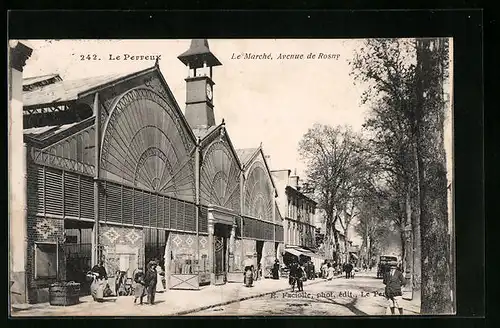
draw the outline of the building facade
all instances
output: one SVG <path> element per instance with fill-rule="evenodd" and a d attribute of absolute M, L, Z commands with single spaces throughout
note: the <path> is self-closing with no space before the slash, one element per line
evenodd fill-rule
<path fill-rule="evenodd" d="M 206 40 L 193 40 L 189 49 L 177 58 L 190 69 L 186 84 L 187 96 L 184 116 L 157 64 L 153 67 L 127 75 L 102 76 L 74 81 L 65 81 L 56 75 L 25 79 L 23 83 L 23 110 L 26 175 L 26 226 L 25 300 L 31 303 L 48 300 L 48 285 L 59 280 L 72 280 L 84 283 L 84 273 L 101 259 L 110 277 L 121 271 L 131 277 L 138 267 L 144 267 L 149 260 L 156 259 L 165 270 L 169 289 L 197 289 L 204 284 L 220 284 L 241 280 L 244 259 L 252 258 L 256 267 L 271 264 L 284 246 L 284 230 L 281 218 L 277 217 L 276 188 L 261 147 L 239 150 L 235 149 L 226 131 L 224 121 L 217 125 L 214 116 L 212 68 L 222 65 L 211 51 Z"/>
<path fill-rule="evenodd" d="M 286 246 L 303 246 L 309 248 L 316 248 L 315 234 L 316 228 L 315 224 L 316 202 L 304 194 L 301 190 L 299 177 L 296 174 L 292 175 L 290 170 L 273 170 L 272 174 L 278 186 L 278 199 L 279 209 L 283 216 L 284 241 Z"/>

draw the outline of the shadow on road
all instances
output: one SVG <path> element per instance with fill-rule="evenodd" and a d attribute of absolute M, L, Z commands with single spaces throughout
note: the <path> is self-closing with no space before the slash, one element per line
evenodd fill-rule
<path fill-rule="evenodd" d="M 346 308 L 352 312 L 356 315 L 368 315 L 368 314 L 360 310 L 354 306 L 356 299 L 352 299 L 351 302 L 347 303 L 340 303 L 331 298 L 324 298 L 321 300 L 316 301 L 318 302 L 327 303 L 329 304 L 338 305 Z M 327 302 L 323 300 L 327 300 L 329 302 Z"/>

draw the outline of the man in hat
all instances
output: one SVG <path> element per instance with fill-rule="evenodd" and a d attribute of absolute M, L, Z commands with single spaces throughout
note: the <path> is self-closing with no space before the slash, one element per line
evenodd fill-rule
<path fill-rule="evenodd" d="M 388 272 L 385 274 L 383 282 L 385 286 L 385 295 L 389 303 L 391 314 L 395 315 L 395 308 L 397 307 L 400 315 L 403 315 L 402 298 L 402 288 L 406 283 L 406 281 L 398 266 L 396 262 L 392 262 L 388 264 L 390 268 Z"/>
<path fill-rule="evenodd" d="M 155 261 L 150 261 L 148 264 L 144 279 L 145 285 L 147 290 L 147 294 L 148 304 L 153 305 L 154 303 L 156 291 L 157 277 L 156 265 L 157 265 Z"/>

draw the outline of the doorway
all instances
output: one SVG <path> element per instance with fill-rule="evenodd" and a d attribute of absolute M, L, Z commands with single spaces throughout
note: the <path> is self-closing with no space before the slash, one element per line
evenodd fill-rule
<path fill-rule="evenodd" d="M 264 241 L 258 241 L 257 239 L 256 243 L 257 259 L 257 279 L 259 279 L 262 275 L 264 267 L 263 269 L 261 266 L 263 253 Z"/>
<path fill-rule="evenodd" d="M 66 281 L 74 281 L 80 284 L 81 295 L 90 295 L 90 285 L 86 278 L 86 273 L 91 270 L 92 254 L 92 249 L 93 223 L 66 219 L 64 222 L 65 233 L 64 254 L 66 262 Z"/>
<path fill-rule="evenodd" d="M 215 223 L 214 226 L 214 264 L 215 284 L 218 285 L 225 284 L 227 280 L 228 262 L 228 251 L 229 225 L 219 224 Z"/>

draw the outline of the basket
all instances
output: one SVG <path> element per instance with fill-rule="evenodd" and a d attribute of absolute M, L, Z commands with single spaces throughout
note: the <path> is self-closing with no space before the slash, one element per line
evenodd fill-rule
<path fill-rule="evenodd" d="M 50 285 L 49 290 L 49 299 L 50 305 L 59 306 L 67 306 L 74 305 L 79 303 L 80 287 L 80 283 L 70 282 L 59 282 Z"/>

